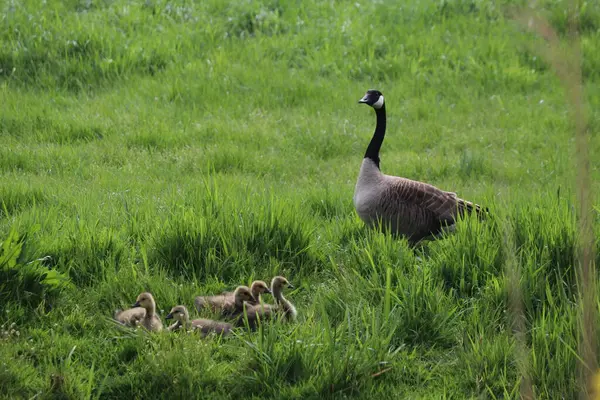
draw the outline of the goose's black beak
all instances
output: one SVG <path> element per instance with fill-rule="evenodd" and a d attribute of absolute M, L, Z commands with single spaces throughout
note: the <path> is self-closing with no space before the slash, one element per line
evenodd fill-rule
<path fill-rule="evenodd" d="M 139 302 L 137 302 L 133 304 L 132 307 L 139 307 L 140 306 Z"/>
<path fill-rule="evenodd" d="M 358 102 L 359 103 L 367 103 L 368 101 L 368 94 L 365 94 L 365 96 L 361 98 Z"/>
<path fill-rule="evenodd" d="M 170 313 L 164 318 L 168 319 L 172 319 L 173 317 L 172 313 Z"/>

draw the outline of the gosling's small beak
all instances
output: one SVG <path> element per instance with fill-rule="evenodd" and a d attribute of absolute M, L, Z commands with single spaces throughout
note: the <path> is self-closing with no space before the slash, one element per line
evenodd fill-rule
<path fill-rule="evenodd" d="M 139 307 L 140 305 L 140 303 L 136 301 L 137 302 L 133 304 L 132 307 Z"/>
<path fill-rule="evenodd" d="M 294 289 L 295 288 L 292 284 L 288 282 L 288 288 Z"/>
<path fill-rule="evenodd" d="M 271 290 L 267 288 L 265 291 L 265 293 L 271 294 L 273 292 Z"/>
<path fill-rule="evenodd" d="M 173 317 L 172 313 L 168 313 L 170 314 L 167 314 L 165 318 L 168 319 L 172 319 Z"/>
<path fill-rule="evenodd" d="M 358 101 L 358 103 L 367 103 L 368 99 L 368 95 L 366 93 L 365 96 Z"/>

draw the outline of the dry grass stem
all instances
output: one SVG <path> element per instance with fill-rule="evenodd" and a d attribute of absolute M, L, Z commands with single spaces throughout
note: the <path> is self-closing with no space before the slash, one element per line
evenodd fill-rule
<path fill-rule="evenodd" d="M 581 45 L 578 28 L 578 2 L 573 1 L 569 10 L 569 27 L 568 38 L 563 42 L 549 22 L 531 9 L 526 9 L 516 18 L 528 29 L 544 39 L 545 44 L 537 48 L 558 76 L 563 85 L 575 131 L 577 174 L 578 226 L 579 239 L 576 256 L 579 273 L 578 278 L 580 301 L 580 320 L 581 332 L 579 346 L 581 377 L 583 390 L 582 399 L 591 398 L 592 379 L 597 368 L 597 353 L 596 334 L 597 314 L 595 260 L 595 239 L 593 229 L 593 194 L 591 189 L 590 142 L 583 90 L 582 73 L 582 58 Z"/>

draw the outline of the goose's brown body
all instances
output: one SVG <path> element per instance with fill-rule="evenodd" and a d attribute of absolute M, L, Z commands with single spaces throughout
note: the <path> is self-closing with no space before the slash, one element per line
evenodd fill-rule
<path fill-rule="evenodd" d="M 475 211 L 481 218 L 488 212 L 478 205 L 457 197 L 456 193 L 445 191 L 426 183 L 400 177 L 383 174 L 379 167 L 379 151 L 385 135 L 386 125 L 386 110 L 383 96 L 379 91 L 369 90 L 359 102 L 368 104 L 375 109 L 377 120 L 376 128 L 362 163 L 356 185 L 353 199 L 355 208 L 359 216 L 367 226 L 373 227 L 380 224 L 394 234 L 406 237 L 412 245 L 423 239 L 433 237 L 445 230 L 453 230 L 454 224 L 458 217 Z"/>
<path fill-rule="evenodd" d="M 359 216 L 368 226 L 373 227 L 380 223 L 394 234 L 404 236 L 414 243 L 429 236 L 439 234 L 445 227 L 452 229 L 457 217 L 474 211 L 481 215 L 483 211 L 480 206 L 457 197 L 456 193 L 445 191 L 426 183 L 383 174 L 371 159 L 365 158 L 362 164 L 354 196 L 354 205 Z"/>

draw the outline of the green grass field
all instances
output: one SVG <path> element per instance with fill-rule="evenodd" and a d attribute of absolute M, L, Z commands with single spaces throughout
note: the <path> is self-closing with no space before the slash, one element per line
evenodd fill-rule
<path fill-rule="evenodd" d="M 576 177 L 573 127 L 561 82 L 535 49 L 540 43 L 508 16 L 517 1 L 457 0 L 355 1 L 211 0 L 4 0 L 0 6 L 0 261 L 0 398 L 301 398 L 495 399 L 517 398 L 522 375 L 517 362 L 523 355 L 538 399 L 574 399 L 582 388 L 578 380 L 578 306 L 574 254 L 576 246 Z M 365 228 L 353 209 L 352 197 L 359 166 L 376 122 L 372 109 L 356 103 L 368 88 L 378 88 L 387 96 L 388 132 L 381 154 L 384 173 L 426 181 L 490 208 L 494 216 L 486 222 L 461 221 L 456 234 L 414 252 L 404 242 Z M 152 291 L 162 318 L 176 303 L 192 307 L 195 295 L 216 293 L 259 278 L 269 281 L 276 274 L 285 275 L 297 288 L 286 293 L 300 313 L 297 324 L 269 324 L 253 334 L 240 328 L 233 337 L 201 339 L 195 335 L 153 334 L 116 328 L 110 319 L 115 309 L 130 306 L 141 291 Z M 582 65 L 591 141 L 593 193 L 598 193 L 600 141 L 600 2 L 580 2 L 579 19 L 584 59 Z M 510 328 L 505 261 L 514 259 L 520 267 L 527 353 L 520 351 Z M 546 0 L 538 3 L 563 38 L 567 30 L 566 1 Z"/>

